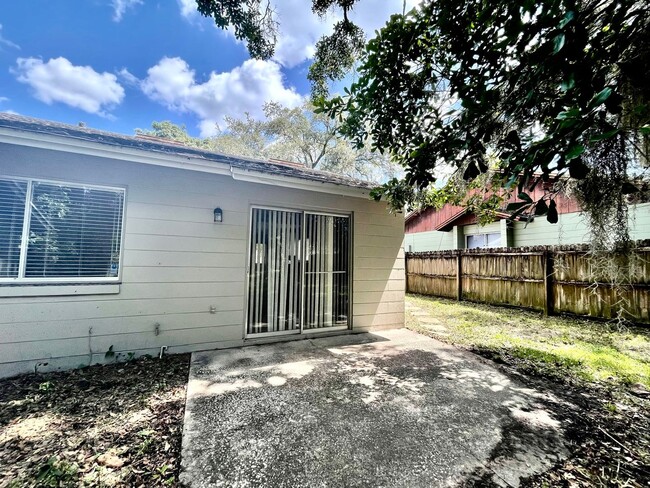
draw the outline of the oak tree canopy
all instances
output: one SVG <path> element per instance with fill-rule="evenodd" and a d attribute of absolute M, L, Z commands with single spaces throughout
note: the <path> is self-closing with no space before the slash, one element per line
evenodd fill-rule
<path fill-rule="evenodd" d="M 524 215 L 545 215 L 550 222 L 558 221 L 553 189 L 538 202 L 527 196 L 536 178 L 560 182 L 579 199 L 596 235 L 615 225 L 613 242 L 627 240 L 627 200 L 647 184 L 650 143 L 650 10 L 645 1 L 625 0 L 497 0 L 423 1 L 414 10 L 393 16 L 367 43 L 364 33 L 348 19 L 347 13 L 361 0 L 313 0 L 314 15 L 323 15 L 335 8 L 344 15 L 331 34 L 319 40 L 309 74 L 314 101 L 325 114 L 341 119 L 340 132 L 359 147 L 371 139 L 374 149 L 387 154 L 405 168 L 405 178 L 392 180 L 376 190 L 375 197 L 386 197 L 396 209 L 427 199 L 438 178 L 441 165 L 450 165 L 455 170 L 450 185 L 459 192 L 470 186 L 502 188 L 504 192 L 516 192 L 521 201 L 509 210 Z M 246 41 L 252 57 L 272 58 L 279 20 L 274 17 L 272 4 L 259 0 L 197 0 L 199 12 L 213 17 L 219 26 L 233 28 L 236 36 Z M 329 98 L 327 87 L 329 81 L 343 78 L 354 66 L 359 77 L 340 95 Z"/>

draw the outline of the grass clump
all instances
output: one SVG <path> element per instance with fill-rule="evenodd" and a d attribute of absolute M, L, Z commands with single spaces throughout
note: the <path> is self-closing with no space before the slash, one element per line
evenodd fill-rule
<path fill-rule="evenodd" d="M 454 344 L 474 350 L 494 359 L 510 362 L 515 361 L 520 367 L 557 377 L 569 376 L 592 382 L 607 382 L 620 385 L 640 384 L 650 390 L 650 329 L 631 327 L 622 331 L 605 323 L 564 317 L 546 317 L 534 312 L 428 297 L 409 295 L 406 302 L 429 313 L 444 329 L 431 327 L 415 315 L 407 312 L 407 326 L 411 328 Z"/>

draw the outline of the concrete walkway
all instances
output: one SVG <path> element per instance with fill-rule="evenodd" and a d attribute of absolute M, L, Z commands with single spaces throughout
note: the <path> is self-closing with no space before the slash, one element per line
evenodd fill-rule
<path fill-rule="evenodd" d="M 264 486 L 279 487 L 415 487 L 480 485 L 517 486 L 523 478 L 544 470 L 567 455 L 561 426 L 547 408 L 554 400 L 515 383 L 473 355 L 405 329 L 385 331 L 193 354 L 183 437 L 181 480 L 191 487 L 227 486 L 232 487 Z"/>

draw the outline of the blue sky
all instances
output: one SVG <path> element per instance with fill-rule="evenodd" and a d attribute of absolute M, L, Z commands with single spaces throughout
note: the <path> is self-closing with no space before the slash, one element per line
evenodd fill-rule
<path fill-rule="evenodd" d="M 310 12 L 310 0 L 273 0 L 281 27 L 275 58 L 265 61 L 251 60 L 244 45 L 227 32 L 216 29 L 210 19 L 203 18 L 196 12 L 194 0 L 34 0 L 30 2 L 5 2 L 0 14 L 0 110 L 41 118 L 75 124 L 82 122 L 91 127 L 129 134 L 136 128 L 148 128 L 153 120 L 168 120 L 185 125 L 190 133 L 204 136 L 212 134 L 225 115 L 242 116 L 246 111 L 259 119 L 264 102 L 276 101 L 292 107 L 298 105 L 310 90 L 306 76 L 315 43 L 337 19 L 336 12 L 321 21 Z M 362 0 L 352 16 L 369 34 L 380 27 L 391 14 L 402 10 L 402 0 Z M 407 7 L 413 6 L 417 0 L 407 0 Z"/>

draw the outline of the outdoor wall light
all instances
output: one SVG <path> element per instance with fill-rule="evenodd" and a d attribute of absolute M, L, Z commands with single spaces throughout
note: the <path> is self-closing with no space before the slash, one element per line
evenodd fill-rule
<path fill-rule="evenodd" d="M 223 220 L 223 213 L 221 208 L 215 208 L 214 211 L 214 222 L 217 223 L 221 223 Z"/>

